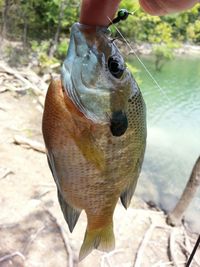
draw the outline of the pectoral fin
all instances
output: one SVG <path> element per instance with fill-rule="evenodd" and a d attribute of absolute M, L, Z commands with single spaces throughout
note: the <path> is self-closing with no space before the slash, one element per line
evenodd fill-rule
<path fill-rule="evenodd" d="M 73 232 L 73 230 L 75 226 L 80 215 L 81 211 L 71 207 L 63 198 L 60 192 L 58 190 L 58 198 L 63 214 L 66 221 L 68 225 L 70 232 Z"/>
<path fill-rule="evenodd" d="M 89 132 L 87 133 L 83 133 L 81 137 L 81 139 L 76 138 L 75 141 L 80 150 L 84 156 L 87 160 L 95 165 L 95 167 L 101 170 L 104 170 L 105 168 L 105 162 L 104 153 L 100 147 L 98 147 L 98 146 L 90 133 Z"/>

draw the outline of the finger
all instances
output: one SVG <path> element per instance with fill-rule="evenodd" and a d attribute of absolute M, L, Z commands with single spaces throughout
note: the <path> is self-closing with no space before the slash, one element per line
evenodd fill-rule
<path fill-rule="evenodd" d="M 152 15 L 164 15 L 170 13 L 177 12 L 193 7 L 193 6 L 200 1 L 196 0 L 154 0 L 139 0 L 141 6 L 144 11 Z"/>

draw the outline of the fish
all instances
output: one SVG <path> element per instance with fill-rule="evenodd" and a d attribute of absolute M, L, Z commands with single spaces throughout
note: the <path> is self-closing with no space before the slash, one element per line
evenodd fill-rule
<path fill-rule="evenodd" d="M 61 79 L 52 80 L 49 86 L 46 97 L 43 116 L 42 127 L 43 136 L 46 148 L 49 166 L 56 184 L 59 203 L 65 219 L 71 233 L 73 230 L 83 209 L 87 216 L 87 227 L 79 255 L 79 260 L 83 259 L 95 249 L 107 252 L 113 250 L 115 246 L 115 239 L 113 229 L 113 214 L 117 203 L 120 198 L 123 206 L 127 209 L 134 193 L 144 157 L 146 142 L 146 107 L 140 90 L 134 78 L 128 69 L 120 52 L 114 41 L 110 37 L 107 27 L 95 27 L 74 23 L 71 29 L 69 48 L 61 70 Z"/>

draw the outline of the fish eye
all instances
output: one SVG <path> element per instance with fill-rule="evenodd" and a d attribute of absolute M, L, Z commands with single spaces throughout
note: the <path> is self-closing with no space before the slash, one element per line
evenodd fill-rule
<path fill-rule="evenodd" d="M 108 60 L 108 68 L 110 72 L 114 77 L 119 79 L 123 75 L 124 69 L 125 69 L 123 63 L 122 65 L 122 61 L 121 63 L 118 58 L 110 57 Z"/>

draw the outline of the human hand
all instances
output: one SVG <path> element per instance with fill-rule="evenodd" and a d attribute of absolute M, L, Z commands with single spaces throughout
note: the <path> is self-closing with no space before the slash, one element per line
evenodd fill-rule
<path fill-rule="evenodd" d="M 114 17 L 117 11 L 119 4 L 121 0 L 110 0 L 112 1 L 106 0 L 100 0 L 102 1 L 96 0 L 82 0 L 81 10 L 80 15 L 80 22 L 83 24 L 95 26 L 108 26 L 110 23 L 110 19 L 111 21 Z"/>
<path fill-rule="evenodd" d="M 197 3 L 200 1 L 198 0 L 139 0 L 139 2 L 143 10 L 148 13 L 152 15 L 163 15 L 175 12 L 178 12 L 186 9 L 191 8 Z"/>
<path fill-rule="evenodd" d="M 114 17 L 119 5 L 120 0 L 100 0 L 102 1 L 96 0 L 82 0 L 82 3 L 80 17 L 80 22 L 88 25 L 109 26 L 110 22 Z M 200 0 L 139 0 L 142 9 L 146 12 L 152 15 L 163 15 L 184 10 L 193 7 L 196 3 L 200 2 Z"/>

